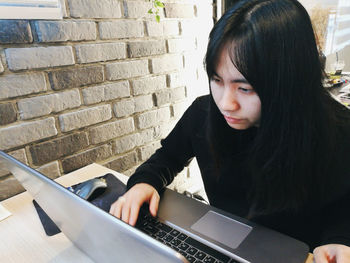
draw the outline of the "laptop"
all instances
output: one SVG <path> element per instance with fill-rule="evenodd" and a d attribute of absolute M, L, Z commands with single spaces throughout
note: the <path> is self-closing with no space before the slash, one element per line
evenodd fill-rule
<path fill-rule="evenodd" d="M 208 262 L 218 263 L 222 262 L 233 263 L 239 262 L 246 263 L 304 263 L 308 255 L 309 249 L 305 243 L 259 225 L 168 189 L 162 192 L 157 219 L 153 218 L 146 214 L 141 216 L 145 218 L 137 228 L 127 224 L 89 202 L 47 177 L 5 153 L 0 150 L 0 165 L 4 165 L 16 178 L 73 244 L 96 262 L 138 262 L 167 263 Z"/>

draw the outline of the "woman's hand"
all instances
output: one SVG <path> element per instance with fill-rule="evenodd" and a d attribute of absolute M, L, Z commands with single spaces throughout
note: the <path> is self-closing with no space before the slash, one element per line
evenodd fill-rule
<path fill-rule="evenodd" d="M 149 203 L 149 209 L 152 216 L 156 216 L 158 209 L 159 202 L 160 198 L 158 193 L 155 188 L 148 184 L 144 183 L 140 183 L 135 185 L 126 192 L 123 196 L 119 197 L 117 201 L 112 204 L 109 212 L 113 215 L 127 223 L 134 226 L 136 224 L 140 208 L 144 202 Z"/>
<path fill-rule="evenodd" d="M 314 256 L 314 262 L 317 263 L 350 263 L 350 247 L 344 245 L 336 244 L 329 244 L 327 245 L 326 245 L 315 248 L 313 252 Z"/>

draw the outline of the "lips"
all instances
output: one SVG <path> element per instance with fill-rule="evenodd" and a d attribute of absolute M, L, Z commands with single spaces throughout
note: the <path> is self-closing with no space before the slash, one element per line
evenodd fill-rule
<path fill-rule="evenodd" d="M 243 122 L 243 119 L 239 119 L 237 118 L 231 117 L 224 115 L 225 120 L 229 123 L 232 124 L 237 124 Z"/>

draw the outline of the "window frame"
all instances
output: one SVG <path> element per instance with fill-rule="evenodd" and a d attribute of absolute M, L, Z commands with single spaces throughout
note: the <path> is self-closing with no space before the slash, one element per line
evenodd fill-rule
<path fill-rule="evenodd" d="M 0 0 L 0 19 L 58 19 L 62 19 L 63 15 L 62 9 L 62 5 L 60 0 Z"/>

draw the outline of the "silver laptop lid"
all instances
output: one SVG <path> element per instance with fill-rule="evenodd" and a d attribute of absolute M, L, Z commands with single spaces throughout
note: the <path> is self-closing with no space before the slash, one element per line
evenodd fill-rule
<path fill-rule="evenodd" d="M 21 184 L 32 196 L 60 229 L 76 246 L 96 262 L 129 262 L 180 263 L 187 262 L 183 256 L 143 233 L 86 201 L 57 183 L 5 153 L 0 150 L 0 168 L 5 168 L 12 173 Z"/>

